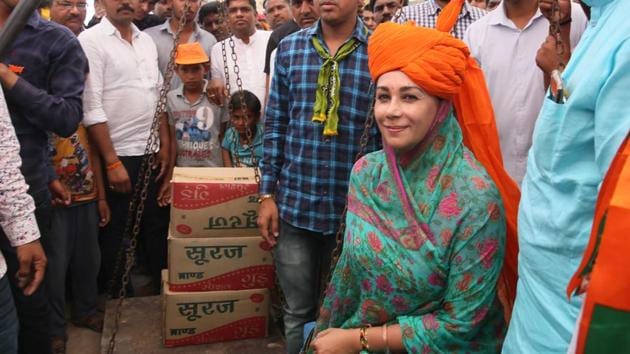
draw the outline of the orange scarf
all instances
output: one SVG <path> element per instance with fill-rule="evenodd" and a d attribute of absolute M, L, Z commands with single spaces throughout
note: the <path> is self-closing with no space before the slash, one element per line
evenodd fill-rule
<path fill-rule="evenodd" d="M 451 33 L 464 5 L 465 0 L 451 0 L 441 11 L 438 17 L 436 25 L 436 29 L 442 32 Z"/>
<path fill-rule="evenodd" d="M 504 169 L 492 106 L 483 75 L 475 60 L 471 57 L 466 44 L 447 33 L 455 23 L 464 0 L 452 0 L 442 11 L 438 20 L 438 27 L 443 32 L 416 26 L 410 23 L 404 25 L 385 23 L 379 25 L 369 40 L 368 49 L 368 58 L 371 75 L 375 81 L 386 72 L 400 70 L 431 95 L 452 101 L 455 108 L 455 113 L 463 133 L 464 143 L 473 153 L 494 181 L 502 197 L 507 221 L 506 255 L 499 285 L 500 296 L 506 308 L 508 318 L 516 294 L 518 246 L 516 221 L 520 192 L 516 184 Z"/>

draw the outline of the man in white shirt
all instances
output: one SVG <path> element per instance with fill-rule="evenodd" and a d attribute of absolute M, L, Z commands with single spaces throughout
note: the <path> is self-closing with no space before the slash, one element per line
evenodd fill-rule
<path fill-rule="evenodd" d="M 549 34 L 549 22 L 539 9 L 537 0 L 504 0 L 498 8 L 470 26 L 464 38 L 471 50 L 471 54 L 479 63 L 484 73 L 491 97 L 495 114 L 505 168 L 514 180 L 520 185 L 526 170 L 527 155 L 532 142 L 532 137 L 536 119 L 542 105 L 546 89 L 543 78 L 543 73 L 536 64 L 536 53 Z M 570 37 L 571 47 L 575 47 L 586 27 L 587 21 L 586 16 L 578 4 L 570 4 L 568 0 L 564 0 L 567 7 L 571 9 L 572 21 L 561 25 L 566 28 L 570 27 Z"/>
<path fill-rule="evenodd" d="M 210 96 L 217 104 L 223 104 L 226 82 L 222 49 L 225 48 L 228 64 L 228 74 L 231 93 L 238 91 L 237 77 L 234 71 L 235 62 L 232 58 L 231 40 L 233 41 L 239 70 L 239 76 L 242 82 L 242 88 L 255 94 L 262 104 L 264 104 L 266 75 L 264 71 L 266 48 L 271 32 L 256 30 L 256 5 L 255 0 L 225 0 L 228 11 L 228 23 L 233 33 L 232 36 L 218 43 L 213 47 L 211 55 L 211 83 Z"/>
<path fill-rule="evenodd" d="M 134 12 L 131 0 L 102 0 L 106 15 L 99 24 L 81 33 L 79 40 L 88 58 L 90 69 L 84 96 L 84 124 L 106 168 L 107 199 L 111 209 L 111 222 L 102 230 L 101 243 L 102 262 L 99 283 L 102 292 L 108 290 L 108 281 L 115 279 L 111 290 L 116 291 L 120 283 L 120 274 L 113 274 L 118 252 L 121 246 L 132 190 L 136 183 L 141 163 L 145 157 L 145 150 L 150 131 L 162 81 L 158 66 L 158 57 L 156 47 L 149 35 L 140 31 L 132 22 Z M 167 121 L 164 115 L 160 120 L 159 138 L 160 150 L 149 152 L 156 154 L 160 169 L 157 177 L 152 176 L 145 204 L 139 237 L 145 251 L 149 271 L 153 279 L 154 291 L 159 289 L 161 269 L 166 266 L 166 238 L 168 226 L 168 209 L 158 207 L 158 187 L 162 192 L 168 185 L 168 181 L 160 180 L 168 165 L 169 146 Z"/>
<path fill-rule="evenodd" d="M 199 10 L 201 2 L 200 0 L 189 0 L 189 12 L 184 15 L 185 0 L 168 0 L 172 7 L 172 16 L 165 23 L 147 29 L 143 31 L 151 36 L 158 50 L 158 61 L 161 74 L 165 76 L 168 63 L 173 46 L 175 34 L 179 27 L 179 23 L 182 17 L 186 15 L 186 24 L 180 35 L 179 44 L 188 43 L 199 42 L 208 56 L 210 56 L 212 48 L 217 42 L 214 36 L 205 30 L 199 27 L 196 21 L 197 14 Z M 171 81 L 170 90 L 175 89 L 181 85 L 181 81 L 178 75 L 173 75 Z"/>

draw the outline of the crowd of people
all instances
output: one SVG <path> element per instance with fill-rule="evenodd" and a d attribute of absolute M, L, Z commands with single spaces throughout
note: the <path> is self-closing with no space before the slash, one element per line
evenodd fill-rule
<path fill-rule="evenodd" d="M 52 0 L 31 16 L 0 62 L 0 353 L 65 354 L 68 322 L 100 333 L 103 328 L 103 295 L 125 290 L 127 294 L 158 294 L 166 261 L 171 179 L 175 167 L 255 167 L 261 171 L 258 224 L 262 237 L 271 245 L 278 282 L 284 296 L 282 317 L 287 353 L 443 352 L 583 353 L 590 322 L 596 318 L 614 328 L 597 343 L 622 352 L 630 347 L 620 328 L 630 331 L 630 320 L 610 315 L 597 317 L 584 305 L 597 258 L 605 223 L 592 221 L 612 195 L 603 181 L 616 181 L 610 166 L 630 131 L 630 24 L 623 18 L 630 8 L 626 0 L 429 0 L 411 3 L 396 0 L 265 0 L 259 10 L 254 0 L 95 0 L 94 16 L 88 20 L 86 0 Z M 148 286 L 122 282 L 130 210 L 137 207 L 133 188 L 143 183 L 142 165 L 154 160 L 139 230 L 135 269 L 150 279 Z M 0 0 L 0 29 L 4 26 L 20 0 Z M 571 278 L 580 280 L 577 292 L 567 290 Z"/>

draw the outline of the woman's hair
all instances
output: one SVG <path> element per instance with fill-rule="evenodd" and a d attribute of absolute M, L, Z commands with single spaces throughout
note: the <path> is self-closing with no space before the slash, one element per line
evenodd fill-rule
<path fill-rule="evenodd" d="M 242 90 L 242 92 L 238 92 L 233 93 L 230 99 L 229 105 L 231 113 L 239 109 L 245 108 L 255 116 L 256 122 L 260 119 L 261 111 L 261 104 L 258 98 L 251 92 L 247 90 Z"/>

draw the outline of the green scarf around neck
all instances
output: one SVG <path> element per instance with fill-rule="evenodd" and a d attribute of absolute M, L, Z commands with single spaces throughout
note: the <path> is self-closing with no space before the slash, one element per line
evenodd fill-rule
<path fill-rule="evenodd" d="M 314 105 L 314 114 L 312 119 L 314 122 L 325 123 L 323 134 L 326 136 L 334 136 L 338 135 L 338 123 L 339 119 L 338 112 L 340 101 L 339 95 L 340 85 L 339 62 L 346 58 L 359 47 L 360 43 L 356 38 L 352 38 L 340 47 L 335 56 L 331 56 L 327 51 L 317 36 L 312 36 L 312 42 L 317 52 L 324 61 L 319 72 L 317 82 L 316 97 Z"/>

